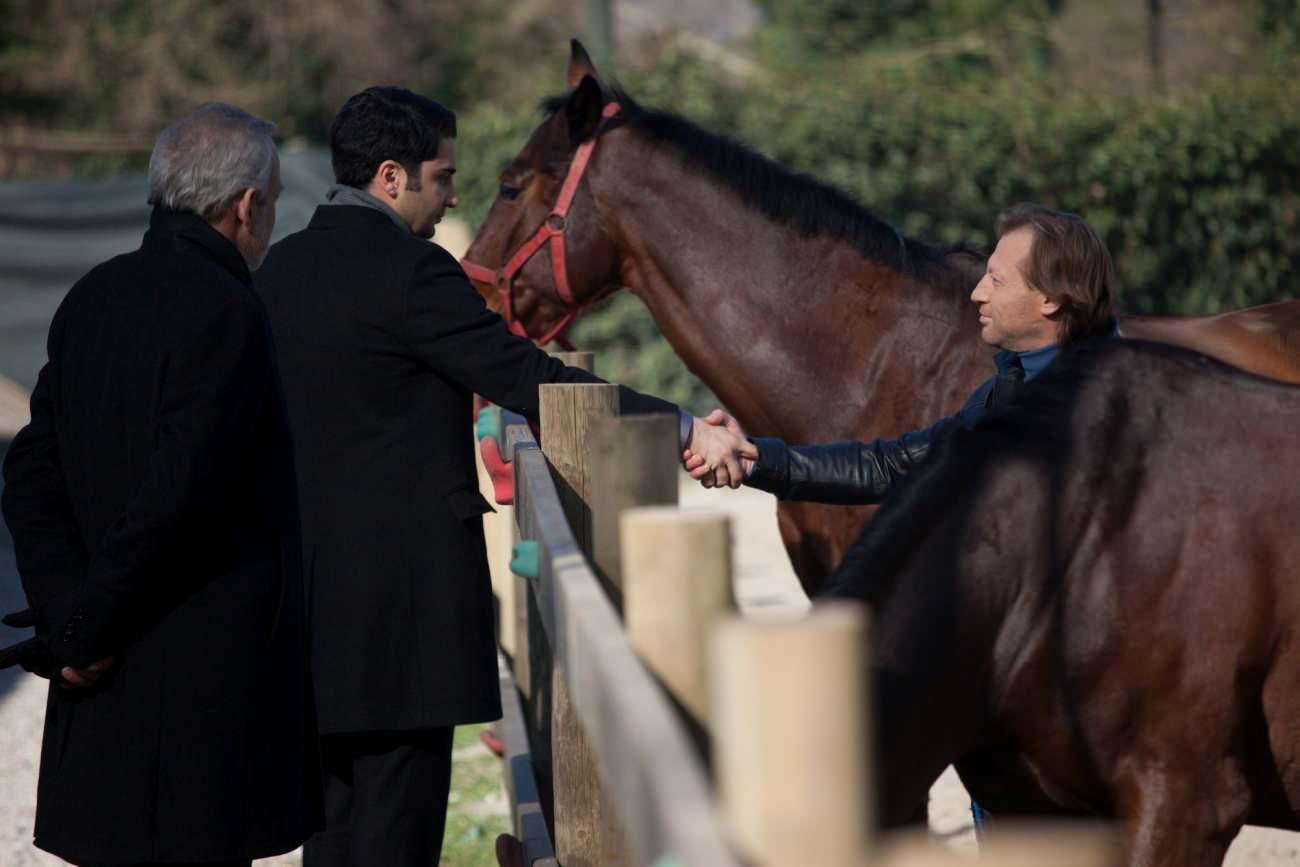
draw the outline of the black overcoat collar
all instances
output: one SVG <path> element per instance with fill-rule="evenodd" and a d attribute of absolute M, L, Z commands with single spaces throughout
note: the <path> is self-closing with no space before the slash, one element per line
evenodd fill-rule
<path fill-rule="evenodd" d="M 373 208 L 350 205 L 318 205 L 307 227 L 314 229 L 328 229 L 339 228 L 352 229 L 383 226 L 389 229 L 410 236 L 410 231 L 404 232 L 385 214 Z"/>
<path fill-rule="evenodd" d="M 168 250 L 191 253 L 195 252 L 212 260 L 246 285 L 252 286 L 252 278 L 246 263 L 235 245 L 203 219 L 194 213 L 176 211 L 156 206 L 151 215 L 149 228 L 144 238 L 143 245 L 145 249 Z"/>

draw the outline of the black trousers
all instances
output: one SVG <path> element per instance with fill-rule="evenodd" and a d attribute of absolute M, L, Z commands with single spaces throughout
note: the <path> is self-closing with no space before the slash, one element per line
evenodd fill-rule
<path fill-rule="evenodd" d="M 436 867 L 440 857 L 451 775 L 452 727 L 418 731 L 329 735 L 321 737 L 326 828 L 305 842 L 303 867 Z"/>

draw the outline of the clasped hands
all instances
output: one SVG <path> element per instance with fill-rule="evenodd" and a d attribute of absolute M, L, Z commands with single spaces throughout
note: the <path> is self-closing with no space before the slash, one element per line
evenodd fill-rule
<path fill-rule="evenodd" d="M 45 678 L 54 678 L 57 673 L 59 685 L 66 688 L 81 688 L 93 686 L 114 663 L 113 657 L 101 659 L 83 667 L 63 664 L 50 650 L 45 637 L 39 634 L 39 616 L 34 609 L 30 608 L 4 616 L 0 622 L 15 628 L 38 627 L 38 635 L 5 648 L 0 648 L 0 670 L 16 664 L 29 672 Z"/>
<path fill-rule="evenodd" d="M 757 449 L 734 418 L 720 409 L 716 409 L 704 418 L 696 417 L 693 422 L 691 437 L 682 455 L 683 465 L 689 474 L 707 488 L 722 487 L 738 488 L 751 470 L 758 457 Z"/>

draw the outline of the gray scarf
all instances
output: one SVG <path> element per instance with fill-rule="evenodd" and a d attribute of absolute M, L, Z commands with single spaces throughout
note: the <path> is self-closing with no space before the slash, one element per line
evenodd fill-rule
<path fill-rule="evenodd" d="M 366 207 L 383 213 L 395 224 L 406 233 L 410 233 L 410 228 L 403 218 L 393 209 L 383 202 L 360 189 L 347 185 L 335 184 L 327 191 L 325 205 Z"/>

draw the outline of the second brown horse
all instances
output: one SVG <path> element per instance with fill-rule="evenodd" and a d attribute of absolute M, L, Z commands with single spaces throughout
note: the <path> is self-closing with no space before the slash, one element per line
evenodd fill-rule
<path fill-rule="evenodd" d="M 891 491 L 879 514 L 847 553 L 828 593 L 865 601 L 873 607 L 872 642 L 880 815 L 887 826 L 909 820 L 944 767 L 953 762 L 978 803 L 993 811 L 1089 813 L 1122 821 L 1133 867 L 1210 867 L 1217 864 L 1244 823 L 1300 829 L 1300 484 L 1300 388 L 1252 376 L 1182 349 L 1140 341 L 1098 341 L 1069 353 L 1027 388 L 1015 412 L 954 435 L 930 461 Z"/>

